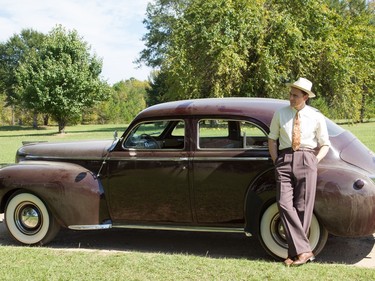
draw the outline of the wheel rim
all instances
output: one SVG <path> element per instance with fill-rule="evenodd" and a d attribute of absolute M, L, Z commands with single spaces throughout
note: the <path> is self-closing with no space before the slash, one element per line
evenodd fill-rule
<path fill-rule="evenodd" d="M 17 227 L 23 234 L 27 235 L 31 235 L 35 234 L 39 232 L 42 226 L 43 218 L 42 213 L 39 208 L 35 205 L 29 202 L 24 202 L 19 204 L 15 210 L 14 215 L 14 221 Z"/>
<path fill-rule="evenodd" d="M 270 232 L 273 239 L 277 244 L 285 248 L 287 248 L 287 244 L 286 239 L 284 227 L 281 221 L 279 213 L 278 213 L 272 218 L 270 226 Z"/>

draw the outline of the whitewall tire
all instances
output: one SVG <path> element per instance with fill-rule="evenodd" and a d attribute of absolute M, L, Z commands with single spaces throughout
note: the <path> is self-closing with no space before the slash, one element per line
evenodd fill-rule
<path fill-rule="evenodd" d="M 58 232 L 60 227 L 54 217 L 51 215 L 43 201 L 36 196 L 30 193 L 18 193 L 11 197 L 6 206 L 4 218 L 5 218 L 6 227 L 14 239 L 24 244 L 31 245 L 43 245 L 51 241 L 55 237 Z"/>
<path fill-rule="evenodd" d="M 287 258 L 287 244 L 285 239 L 284 228 L 281 222 L 278 210 L 277 203 L 274 203 L 268 207 L 263 214 L 260 221 L 260 229 L 259 238 L 262 245 L 268 253 L 272 256 L 276 258 L 283 259 Z M 316 216 L 313 215 L 309 233 L 309 239 L 311 247 L 315 255 L 319 254 L 323 248 L 328 238 L 328 233 L 326 229 L 319 222 Z"/>

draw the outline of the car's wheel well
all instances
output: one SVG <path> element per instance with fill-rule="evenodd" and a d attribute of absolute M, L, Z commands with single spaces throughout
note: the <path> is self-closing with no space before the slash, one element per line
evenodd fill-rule
<path fill-rule="evenodd" d="M 0 203 L 0 213 L 4 213 L 6 205 L 9 200 L 14 194 L 18 193 L 23 189 L 17 188 L 19 189 L 14 189 L 10 190 L 2 196 L 2 201 Z"/>

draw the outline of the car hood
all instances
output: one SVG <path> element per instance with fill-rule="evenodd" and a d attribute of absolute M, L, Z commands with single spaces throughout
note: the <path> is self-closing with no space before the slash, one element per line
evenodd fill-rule
<path fill-rule="evenodd" d="M 56 143 L 50 142 L 33 143 L 27 144 L 21 147 L 17 152 L 16 162 L 31 159 L 29 160 L 42 159 L 46 160 L 51 159 L 66 159 L 89 160 L 98 160 L 103 158 L 106 154 L 108 150 L 114 142 L 111 140 L 103 140 L 99 141 L 87 141 L 65 142 L 60 142 Z"/>

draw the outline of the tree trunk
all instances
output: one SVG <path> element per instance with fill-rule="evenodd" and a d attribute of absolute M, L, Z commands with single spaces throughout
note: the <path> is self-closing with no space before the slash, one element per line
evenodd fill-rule
<path fill-rule="evenodd" d="M 363 87 L 363 88 L 361 104 L 360 115 L 360 122 L 362 123 L 364 122 L 365 114 L 366 100 L 367 90 L 368 90 L 366 86 Z"/>
<path fill-rule="evenodd" d="M 11 116 L 12 114 L 11 118 L 12 120 L 11 121 L 11 125 L 14 126 L 15 126 L 15 107 L 13 104 L 11 107 Z"/>
<path fill-rule="evenodd" d="M 44 126 L 48 126 L 49 120 L 49 115 L 47 114 L 43 116 L 43 118 Z"/>
<path fill-rule="evenodd" d="M 38 128 L 38 120 L 37 122 L 38 117 L 38 113 L 34 112 L 33 117 L 33 128 L 36 129 Z"/>
<path fill-rule="evenodd" d="M 65 120 L 59 120 L 58 123 L 58 129 L 60 134 L 65 134 L 65 128 L 66 124 Z"/>

